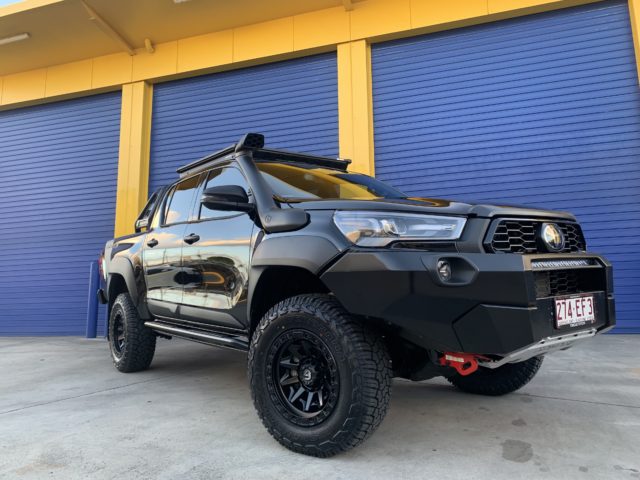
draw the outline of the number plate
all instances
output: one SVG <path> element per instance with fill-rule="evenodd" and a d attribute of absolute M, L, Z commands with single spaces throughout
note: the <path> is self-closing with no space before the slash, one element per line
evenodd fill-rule
<path fill-rule="evenodd" d="M 593 295 L 579 295 L 581 296 L 559 297 L 555 299 L 555 310 L 556 328 L 560 329 L 565 328 L 572 328 L 579 327 L 595 323 L 595 304 Z"/>

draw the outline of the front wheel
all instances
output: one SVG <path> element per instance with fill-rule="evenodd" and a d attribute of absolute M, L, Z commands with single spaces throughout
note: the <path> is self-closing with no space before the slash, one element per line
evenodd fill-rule
<path fill-rule="evenodd" d="M 379 425 L 387 412 L 391 387 L 391 371 L 389 358 L 381 338 L 365 328 L 347 313 L 335 299 L 328 295 L 301 295 L 284 300 L 269 310 L 258 325 L 251 342 L 248 368 L 254 405 L 263 423 L 274 438 L 290 450 L 317 457 L 329 457 L 354 447 L 366 439 Z"/>
<path fill-rule="evenodd" d="M 481 367 L 475 372 L 466 376 L 456 375 L 448 377 L 448 381 L 458 388 L 466 392 L 477 394 L 493 396 L 497 396 L 511 393 L 521 388 L 531 381 L 538 371 L 543 361 L 543 357 L 535 357 L 525 361 L 516 363 L 508 363 L 495 369 L 490 369 L 485 367 Z"/>

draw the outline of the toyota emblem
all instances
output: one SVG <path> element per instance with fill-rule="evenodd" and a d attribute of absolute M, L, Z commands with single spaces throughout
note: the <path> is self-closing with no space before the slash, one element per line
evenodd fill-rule
<path fill-rule="evenodd" d="M 544 243 L 548 251 L 553 252 L 559 252 L 563 250 L 565 245 L 565 240 L 564 235 L 561 230 L 556 224 L 550 223 L 543 223 L 541 230 L 541 236 Z"/>

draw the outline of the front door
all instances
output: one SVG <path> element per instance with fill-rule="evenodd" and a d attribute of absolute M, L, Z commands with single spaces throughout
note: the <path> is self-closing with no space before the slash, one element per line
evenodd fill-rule
<path fill-rule="evenodd" d="M 185 232 L 191 212 L 195 192 L 197 188 L 199 175 L 180 182 L 169 190 L 166 199 L 146 237 L 143 249 L 143 260 L 147 290 L 147 301 L 150 312 L 155 316 L 174 318 L 178 317 L 178 308 L 181 301 L 184 281 L 184 275 L 181 258 Z"/>
<path fill-rule="evenodd" d="M 246 212 L 211 210 L 197 203 L 194 212 L 195 221 L 189 224 L 185 233 L 191 243 L 185 243 L 183 247 L 183 268 L 185 281 L 180 312 L 181 318 L 187 321 L 210 324 L 225 328 L 242 329 L 246 328 L 247 295 L 251 248 L 253 234 L 258 231 L 250 215 Z M 215 168 L 209 173 L 202 189 L 224 185 L 238 185 L 249 191 L 247 182 L 240 170 L 231 165 Z"/>

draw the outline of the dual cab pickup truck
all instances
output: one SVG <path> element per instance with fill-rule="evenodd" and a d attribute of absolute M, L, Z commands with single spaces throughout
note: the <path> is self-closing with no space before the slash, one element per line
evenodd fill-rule
<path fill-rule="evenodd" d="M 587 252 L 582 230 L 572 215 L 562 212 L 489 205 L 476 205 L 432 198 L 412 198 L 373 178 L 348 171 L 349 161 L 266 149 L 263 135 L 247 134 L 235 145 L 179 169 L 179 180 L 154 192 L 135 224 L 136 233 L 109 241 L 101 257 L 102 284 L 99 296 L 109 309 L 108 339 L 114 365 L 122 372 L 134 372 L 150 367 L 158 337 L 177 337 L 248 352 L 248 372 L 255 409 L 274 439 L 293 451 L 320 457 L 331 456 L 360 444 L 379 426 L 388 409 L 393 376 L 419 381 L 442 375 L 462 391 L 497 396 L 520 389 L 534 377 L 545 356 L 612 328 L 615 322 L 611 266 L 603 257 Z"/>

